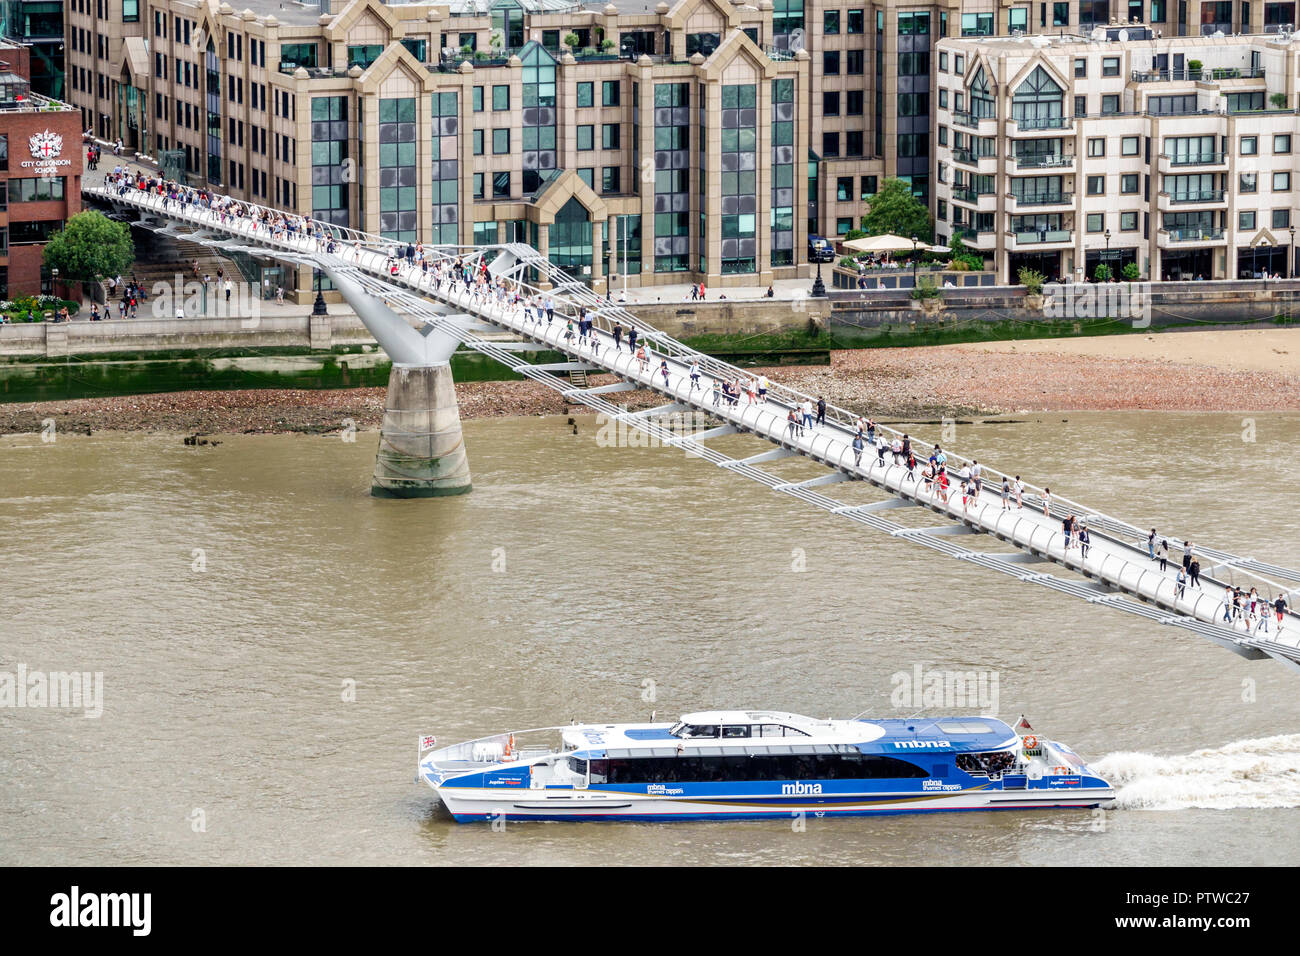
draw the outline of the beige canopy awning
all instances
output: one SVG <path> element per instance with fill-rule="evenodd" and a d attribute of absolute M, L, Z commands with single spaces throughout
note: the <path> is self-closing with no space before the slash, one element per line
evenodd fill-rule
<path fill-rule="evenodd" d="M 921 242 L 914 243 L 912 239 L 892 234 L 886 234 L 878 236 L 870 236 L 842 242 L 843 248 L 861 252 L 909 252 L 915 249 L 928 249 L 928 244 Z"/>

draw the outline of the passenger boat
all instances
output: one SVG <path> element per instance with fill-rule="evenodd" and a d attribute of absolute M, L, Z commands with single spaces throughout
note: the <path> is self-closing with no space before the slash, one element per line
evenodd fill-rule
<path fill-rule="evenodd" d="M 818 719 L 787 713 L 759 711 L 719 711 L 688 714 L 676 722 L 585 724 L 509 732 L 438 748 L 435 737 L 420 737 L 417 779 L 430 784 L 457 822 L 492 820 L 686 820 L 858 815 L 946 811 L 1097 807 L 1114 799 L 1114 790 L 1065 744 L 1039 737 L 1023 717 L 1015 728 L 991 717 L 862 719 Z"/>

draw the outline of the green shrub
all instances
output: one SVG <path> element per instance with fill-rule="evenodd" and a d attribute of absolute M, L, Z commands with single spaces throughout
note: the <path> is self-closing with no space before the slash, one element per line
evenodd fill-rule
<path fill-rule="evenodd" d="M 1018 277 L 1020 284 L 1026 287 L 1027 294 L 1034 295 L 1041 295 L 1045 279 L 1044 275 L 1030 268 L 1022 268 L 1019 272 Z"/>
<path fill-rule="evenodd" d="M 913 299 L 920 300 L 937 299 L 941 297 L 941 291 L 933 279 L 929 277 L 922 277 L 911 291 L 909 296 Z"/>
<path fill-rule="evenodd" d="M 1138 280 L 1141 276 L 1141 271 L 1136 262 L 1129 262 L 1124 265 L 1121 273 L 1124 280 L 1132 282 Z"/>

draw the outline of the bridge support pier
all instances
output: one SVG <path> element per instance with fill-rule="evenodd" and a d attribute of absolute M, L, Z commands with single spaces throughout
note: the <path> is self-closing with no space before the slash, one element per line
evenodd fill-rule
<path fill-rule="evenodd" d="M 371 496 L 385 498 L 421 498 L 468 494 L 472 486 L 450 364 L 412 366 L 394 363 L 391 370 L 371 490 Z"/>

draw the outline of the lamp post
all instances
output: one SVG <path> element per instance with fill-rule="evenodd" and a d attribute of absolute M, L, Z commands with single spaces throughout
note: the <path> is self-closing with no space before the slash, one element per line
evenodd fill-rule
<path fill-rule="evenodd" d="M 918 283 L 918 262 L 917 255 L 918 237 L 914 235 L 910 238 L 913 244 L 913 258 L 912 262 L 913 270 L 913 287 L 916 288 Z"/>
<path fill-rule="evenodd" d="M 1105 255 L 1106 270 L 1107 272 L 1108 278 L 1113 280 L 1114 276 L 1110 265 L 1109 246 L 1112 234 L 1108 227 L 1105 231 L 1104 236 L 1106 244 Z"/>
<path fill-rule="evenodd" d="M 1287 269 L 1287 278 L 1290 279 L 1293 275 L 1293 266 L 1295 258 L 1295 239 L 1296 227 L 1293 225 L 1289 227 L 1290 241 L 1290 245 L 1288 254 Z"/>
<path fill-rule="evenodd" d="M 313 269 L 316 295 L 312 312 L 313 315 L 327 315 L 327 308 L 322 291 L 322 272 L 318 269 Z"/>
<path fill-rule="evenodd" d="M 827 295 L 821 273 L 821 261 L 819 257 L 817 261 L 817 271 L 815 279 L 810 295 L 815 298 L 826 297 Z"/>

